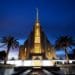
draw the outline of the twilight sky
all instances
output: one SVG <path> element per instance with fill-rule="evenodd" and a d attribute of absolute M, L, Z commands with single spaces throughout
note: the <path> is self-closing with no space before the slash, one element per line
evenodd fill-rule
<path fill-rule="evenodd" d="M 75 37 L 75 0 L 0 0 L 0 37 L 8 35 L 12 35 L 17 38 L 20 39 L 21 44 L 24 38 L 25 40 L 28 36 L 30 32 L 31 31 L 33 26 L 35 22 L 36 16 L 36 8 L 40 9 L 39 10 L 39 19 L 42 27 L 49 40 L 53 42 L 55 40 L 52 40 L 60 36 L 61 35 L 70 35 Z"/>

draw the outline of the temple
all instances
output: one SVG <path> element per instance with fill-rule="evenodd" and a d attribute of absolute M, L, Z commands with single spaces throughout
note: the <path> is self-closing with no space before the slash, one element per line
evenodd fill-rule
<path fill-rule="evenodd" d="M 47 38 L 44 32 L 43 31 L 39 21 L 38 14 L 38 10 L 37 8 L 36 19 L 36 20 L 32 30 L 29 36 L 25 42 L 23 43 L 25 44 L 20 46 L 19 55 L 19 59 L 24 60 L 29 60 L 27 59 L 34 60 L 40 60 L 47 59 L 47 60 L 51 59 L 55 59 L 56 58 L 55 51 L 54 47 L 53 47 Z"/>

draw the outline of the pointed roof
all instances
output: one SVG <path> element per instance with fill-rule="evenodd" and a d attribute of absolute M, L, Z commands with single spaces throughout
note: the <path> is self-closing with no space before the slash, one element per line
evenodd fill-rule
<path fill-rule="evenodd" d="M 38 8 L 36 8 L 36 9 L 36 20 L 38 23 L 39 18 L 38 15 L 39 17 Z"/>
<path fill-rule="evenodd" d="M 36 8 L 36 18 L 35 27 L 38 26 L 40 26 L 39 19 L 39 15 L 38 8 Z"/>

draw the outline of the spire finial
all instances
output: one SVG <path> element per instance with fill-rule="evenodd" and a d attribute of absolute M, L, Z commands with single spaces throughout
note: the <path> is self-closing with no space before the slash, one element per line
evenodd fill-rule
<path fill-rule="evenodd" d="M 38 8 L 36 8 L 36 21 L 38 21 Z"/>

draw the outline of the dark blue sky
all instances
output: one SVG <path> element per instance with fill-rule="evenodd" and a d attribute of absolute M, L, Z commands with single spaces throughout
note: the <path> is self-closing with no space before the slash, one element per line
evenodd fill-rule
<path fill-rule="evenodd" d="M 39 18 L 41 25 L 49 40 L 51 40 L 53 43 L 53 39 L 54 39 L 61 35 L 70 35 L 75 37 L 75 0 L 2 0 L 2 1 L 0 0 L 0 37 L 4 36 L 5 35 L 12 35 L 19 39 L 25 39 L 27 38 L 29 34 L 32 29 L 33 26 L 35 22 L 36 16 L 36 8 L 40 9 L 39 10 Z"/>

